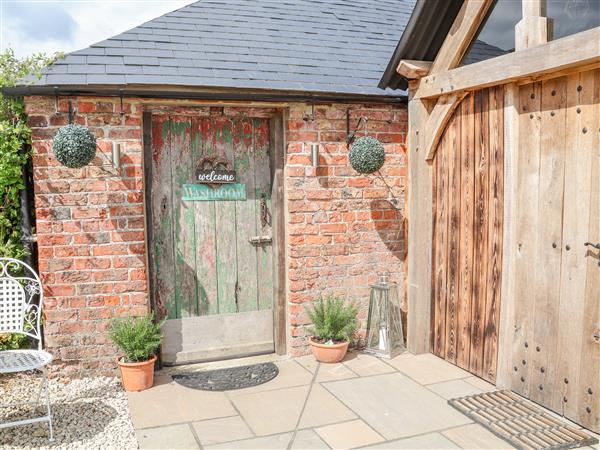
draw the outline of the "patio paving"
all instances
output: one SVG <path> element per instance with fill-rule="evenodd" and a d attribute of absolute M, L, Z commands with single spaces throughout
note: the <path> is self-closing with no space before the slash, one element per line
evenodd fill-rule
<path fill-rule="evenodd" d="M 242 365 L 265 361 L 264 357 L 165 369 L 157 374 L 156 386 L 144 392 L 128 394 L 131 415 L 141 449 L 163 448 L 176 449 L 339 449 L 362 448 L 385 449 L 504 449 L 513 448 L 445 403 L 450 398 L 493 390 L 494 386 L 434 356 L 403 354 L 391 360 L 384 360 L 352 351 L 342 364 L 319 364 L 310 356 L 293 359 L 271 358 L 280 369 L 280 375 L 266 384 L 242 390 L 223 392 L 207 392 L 185 388 L 171 381 L 170 374 L 182 371 L 208 370 L 224 366 Z"/>

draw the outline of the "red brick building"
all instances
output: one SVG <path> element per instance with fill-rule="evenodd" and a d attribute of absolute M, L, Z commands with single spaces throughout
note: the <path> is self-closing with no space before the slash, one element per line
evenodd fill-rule
<path fill-rule="evenodd" d="M 363 326 L 367 308 L 369 287 L 382 272 L 389 272 L 404 297 L 406 153 L 407 112 L 404 97 L 377 89 L 377 82 L 409 16 L 412 2 L 388 5 L 389 11 L 355 12 L 365 22 L 358 28 L 332 16 L 353 13 L 352 3 L 327 6 L 308 2 L 298 10 L 286 11 L 277 4 L 256 3 L 252 18 L 228 31 L 236 13 L 223 6 L 231 22 L 216 20 L 200 1 L 71 55 L 49 67 L 39 81 L 13 89 L 13 94 L 24 95 L 33 136 L 36 221 L 40 271 L 46 290 L 45 339 L 61 373 L 77 375 L 112 371 L 116 352 L 105 333 L 111 318 L 153 312 L 166 319 L 163 361 L 173 363 L 273 352 L 297 356 L 307 353 L 306 304 L 329 292 L 360 303 Z M 52 138 L 70 120 L 89 128 L 97 138 L 98 152 L 91 164 L 78 170 L 63 167 L 52 153 Z M 235 172 L 240 189 L 236 197 L 206 201 L 200 188 L 193 188 L 195 172 L 216 157 Z M 361 176 L 348 165 L 348 138 L 353 134 L 374 136 L 385 144 L 386 161 L 379 174 Z M 282 21 L 272 32 L 266 26 L 276 16 Z"/>

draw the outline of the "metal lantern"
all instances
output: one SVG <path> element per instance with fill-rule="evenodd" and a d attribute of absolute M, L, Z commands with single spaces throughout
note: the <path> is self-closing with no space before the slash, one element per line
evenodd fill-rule
<path fill-rule="evenodd" d="M 400 307 L 397 284 L 389 283 L 387 275 L 382 275 L 379 282 L 371 287 L 370 302 L 369 307 L 365 353 L 387 358 L 391 358 L 404 350 L 404 341 Z"/>

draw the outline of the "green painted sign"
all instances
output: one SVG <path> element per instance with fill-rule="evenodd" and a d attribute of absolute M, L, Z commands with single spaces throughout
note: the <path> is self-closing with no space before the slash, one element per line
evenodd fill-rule
<path fill-rule="evenodd" d="M 184 184 L 182 191 L 182 199 L 188 201 L 233 201 L 246 200 L 246 188 L 245 184 L 237 183 L 233 183 L 229 184 L 224 184 L 214 188 L 210 186 L 201 184 Z"/>

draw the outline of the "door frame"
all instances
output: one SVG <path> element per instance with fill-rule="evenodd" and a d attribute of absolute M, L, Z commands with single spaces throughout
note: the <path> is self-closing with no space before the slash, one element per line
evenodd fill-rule
<path fill-rule="evenodd" d="M 284 182 L 285 146 L 284 114 L 283 110 L 277 110 L 269 119 L 271 157 L 271 191 L 272 207 L 275 212 L 272 218 L 273 272 L 273 333 L 275 353 L 279 355 L 285 355 L 287 351 L 287 313 L 286 309 L 287 299 L 286 270 L 285 196 Z M 152 107 L 142 112 L 142 146 L 143 152 L 142 165 L 144 184 L 144 214 L 146 231 L 145 235 L 147 281 L 150 311 L 155 312 L 156 308 L 154 293 L 152 266 L 153 253 L 151 244 L 153 239 L 151 195 L 152 185 Z M 244 107 L 249 105 L 233 105 L 239 107 Z M 173 106 L 174 113 L 178 106 Z M 214 105 L 220 107 L 224 105 Z"/>

